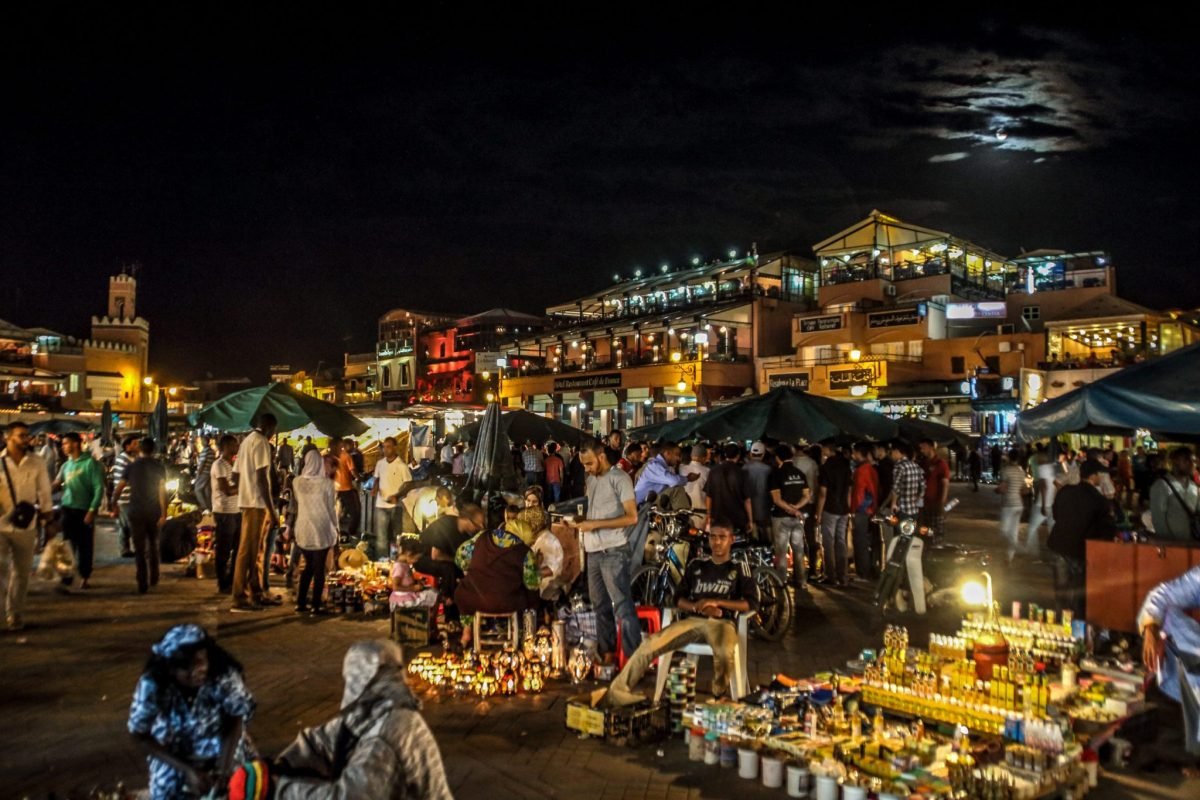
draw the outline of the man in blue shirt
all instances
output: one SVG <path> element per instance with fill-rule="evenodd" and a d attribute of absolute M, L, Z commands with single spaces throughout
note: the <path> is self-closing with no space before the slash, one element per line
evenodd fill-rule
<path fill-rule="evenodd" d="M 663 446 L 659 454 L 648 462 L 639 476 L 635 490 L 636 501 L 639 505 L 645 501 L 651 492 L 660 493 L 667 488 L 684 486 L 689 482 L 698 479 L 699 473 L 693 473 L 685 477 L 678 474 L 677 469 L 681 459 L 681 450 L 679 445 L 670 443 Z"/>

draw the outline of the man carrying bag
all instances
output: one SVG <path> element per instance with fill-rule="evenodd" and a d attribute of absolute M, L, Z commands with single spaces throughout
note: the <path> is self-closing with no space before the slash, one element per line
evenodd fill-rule
<path fill-rule="evenodd" d="M 0 611 L 4 612 L 6 630 L 15 631 L 24 628 L 23 614 L 30 573 L 32 569 L 38 520 L 47 521 L 51 518 L 52 501 L 49 475 L 44 460 L 30 452 L 29 429 L 25 422 L 10 422 L 6 428 L 5 451 L 0 457 L 0 478 L 5 483 L 0 489 Z"/>
<path fill-rule="evenodd" d="M 1159 538 L 1184 541 L 1200 539 L 1200 490 L 1194 480 L 1196 462 L 1190 447 L 1182 446 L 1173 449 L 1169 456 L 1169 472 L 1156 481 L 1150 491 L 1151 515 L 1155 536 Z"/>

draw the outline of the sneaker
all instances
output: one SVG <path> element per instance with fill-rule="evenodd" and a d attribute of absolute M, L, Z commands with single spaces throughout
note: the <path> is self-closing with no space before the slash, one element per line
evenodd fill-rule
<path fill-rule="evenodd" d="M 261 611 L 263 610 L 263 606 L 257 603 L 234 603 L 230 609 L 231 613 L 247 613 Z"/>

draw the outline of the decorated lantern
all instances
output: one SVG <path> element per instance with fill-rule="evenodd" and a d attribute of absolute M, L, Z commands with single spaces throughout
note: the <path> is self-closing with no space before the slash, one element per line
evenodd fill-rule
<path fill-rule="evenodd" d="M 588 650 L 581 645 L 573 650 L 567 665 L 567 670 L 571 677 L 572 682 L 575 684 L 581 683 L 591 670 L 592 664 L 592 659 Z"/>
<path fill-rule="evenodd" d="M 558 677 L 567 667 L 566 632 L 566 623 L 561 620 L 557 620 L 552 623 L 551 632 L 551 657 L 549 663 L 551 677 Z"/>
<path fill-rule="evenodd" d="M 525 636 L 522 643 L 522 653 L 527 660 L 537 655 L 537 649 L 536 639 L 532 631 L 528 631 Z"/>
<path fill-rule="evenodd" d="M 544 666 L 551 664 L 553 652 L 551 631 L 545 627 L 540 627 L 535 636 L 535 643 L 534 648 L 537 656 Z"/>
<path fill-rule="evenodd" d="M 498 690 L 498 679 L 490 672 L 482 672 L 476 678 L 474 684 L 475 693 L 482 698 L 487 698 L 495 695 Z"/>
<path fill-rule="evenodd" d="M 544 689 L 545 683 L 545 673 L 543 663 L 535 657 L 528 662 L 523 671 L 522 686 L 523 691 L 530 693 L 539 693 Z"/>
<path fill-rule="evenodd" d="M 499 682 L 499 693 L 505 695 L 513 695 L 517 693 L 519 683 L 517 673 L 511 668 L 505 670 Z"/>

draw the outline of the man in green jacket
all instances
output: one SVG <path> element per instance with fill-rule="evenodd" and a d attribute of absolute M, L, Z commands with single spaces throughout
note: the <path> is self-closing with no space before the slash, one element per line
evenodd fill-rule
<path fill-rule="evenodd" d="M 83 450 L 80 435 L 72 432 L 63 435 L 63 450 L 68 460 L 61 467 L 54 485 L 55 489 L 62 489 L 63 530 L 65 539 L 73 546 L 76 557 L 77 569 L 81 578 L 80 588 L 88 588 L 93 565 L 94 543 L 94 521 L 101 504 L 105 490 L 104 469 L 89 453 Z M 72 578 L 64 578 L 64 583 L 69 585 Z"/>

